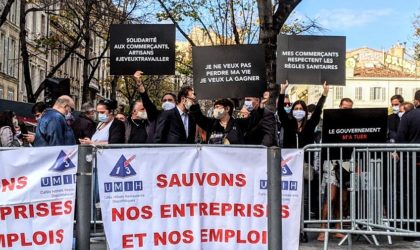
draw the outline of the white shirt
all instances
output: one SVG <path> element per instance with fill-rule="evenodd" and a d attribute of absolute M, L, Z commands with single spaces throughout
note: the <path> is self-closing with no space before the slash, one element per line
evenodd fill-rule
<path fill-rule="evenodd" d="M 188 138 L 188 133 L 189 119 L 188 114 L 179 109 L 179 107 L 176 107 L 181 117 L 182 123 L 183 121 L 185 131 Z"/>
<path fill-rule="evenodd" d="M 91 139 L 94 143 L 96 142 L 107 143 L 109 138 L 109 131 L 110 127 L 113 122 L 113 120 L 111 121 L 103 127 L 101 129 L 101 126 L 105 123 L 99 123 L 98 128 L 92 137 L 92 139 Z"/>

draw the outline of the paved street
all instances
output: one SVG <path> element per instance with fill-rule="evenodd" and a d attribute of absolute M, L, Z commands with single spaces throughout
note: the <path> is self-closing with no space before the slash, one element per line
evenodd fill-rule
<path fill-rule="evenodd" d="M 371 245 L 362 237 L 355 236 L 353 239 L 353 249 L 361 250 L 374 249 L 420 249 L 420 242 L 412 242 L 404 241 L 399 237 L 392 237 L 393 243 L 392 245 L 387 244 L 387 241 L 385 237 L 381 236 L 377 237 L 380 244 L 379 246 Z M 310 242 L 301 244 L 300 250 L 306 250 L 323 249 L 323 242 L 316 241 L 316 233 L 312 233 L 308 235 Z M 331 239 L 329 243 L 329 249 L 348 249 L 347 243 L 343 244 L 342 246 L 338 246 L 339 240 L 335 239 Z M 91 250 L 106 250 L 106 243 L 103 241 L 96 242 L 91 242 Z"/>

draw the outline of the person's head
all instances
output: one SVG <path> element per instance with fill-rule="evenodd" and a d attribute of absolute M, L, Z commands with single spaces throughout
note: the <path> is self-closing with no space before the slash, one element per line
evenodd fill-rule
<path fill-rule="evenodd" d="M 400 95 L 395 95 L 390 98 L 392 108 L 392 112 L 395 114 L 398 114 L 398 112 L 403 112 L 403 106 L 401 105 L 404 101 L 403 97 Z"/>
<path fill-rule="evenodd" d="M 87 116 L 89 118 L 93 120 L 95 119 L 95 115 L 96 113 L 95 108 L 92 103 L 89 102 L 87 103 L 82 104 L 81 108 L 81 112 Z"/>
<path fill-rule="evenodd" d="M 342 109 L 352 109 L 353 107 L 353 101 L 349 98 L 342 98 L 340 102 L 339 108 Z"/>
<path fill-rule="evenodd" d="M 0 128 L 5 126 L 9 126 L 14 134 L 15 134 L 15 127 L 13 123 L 13 115 L 11 111 L 1 111 L 0 114 Z"/>
<path fill-rule="evenodd" d="M 142 101 L 140 100 L 136 100 L 135 102 L 131 104 L 130 109 L 131 118 L 134 119 L 147 120 L 147 113 L 146 109 L 145 109 Z"/>
<path fill-rule="evenodd" d="M 182 110 L 184 111 L 189 110 L 195 100 L 195 96 L 194 89 L 190 86 L 183 86 L 178 93 L 177 101 L 178 103 L 178 107 Z"/>
<path fill-rule="evenodd" d="M 126 121 L 126 117 L 124 113 L 122 112 L 118 112 L 115 116 L 115 118 L 123 122 L 125 122 Z"/>
<path fill-rule="evenodd" d="M 231 117 L 233 112 L 233 104 L 230 100 L 226 99 L 220 99 L 215 102 L 213 108 L 213 116 L 214 118 L 219 120 L 222 119 L 227 116 Z"/>
<path fill-rule="evenodd" d="M 69 120 L 72 115 L 72 113 L 75 109 L 75 104 L 73 100 L 70 96 L 65 95 L 61 95 L 55 102 L 53 108 L 62 114 Z"/>
<path fill-rule="evenodd" d="M 308 111 L 308 109 L 305 102 L 303 100 L 299 100 L 295 102 L 294 102 L 291 109 L 293 117 L 298 121 L 303 121 L 307 119 Z"/>
<path fill-rule="evenodd" d="M 291 111 L 291 108 L 293 104 L 293 102 L 292 104 L 288 95 L 285 95 L 284 100 L 284 108 L 287 114 L 288 112 L 288 115 Z M 277 108 L 278 104 L 278 97 L 277 97 L 275 103 Z"/>
<path fill-rule="evenodd" d="M 168 110 L 173 109 L 176 105 L 176 98 L 175 94 L 171 93 L 165 93 L 161 99 L 161 103 L 163 111 L 164 110 Z"/>
<path fill-rule="evenodd" d="M 413 108 L 414 110 L 414 104 L 410 102 L 403 102 L 401 106 L 403 107 L 404 111 L 404 112 L 408 112 L 412 110 Z"/>
<path fill-rule="evenodd" d="M 420 90 L 417 90 L 415 93 L 414 100 L 414 104 L 415 108 L 420 108 Z"/>
<path fill-rule="evenodd" d="M 244 107 L 250 112 L 255 109 L 257 109 L 259 105 L 261 100 L 259 99 L 261 98 L 255 97 L 245 97 L 244 106 Z"/>
<path fill-rule="evenodd" d="M 118 106 L 118 104 L 116 100 L 112 100 L 106 99 L 104 100 L 100 100 L 97 105 L 96 108 L 96 110 L 98 114 L 98 121 L 103 122 L 108 122 L 112 120 L 113 119 L 113 115 L 115 110 Z"/>
<path fill-rule="evenodd" d="M 38 102 L 33 105 L 35 106 L 33 106 L 31 111 L 37 121 L 41 118 L 42 114 L 47 107 L 47 105 L 43 102 Z"/>

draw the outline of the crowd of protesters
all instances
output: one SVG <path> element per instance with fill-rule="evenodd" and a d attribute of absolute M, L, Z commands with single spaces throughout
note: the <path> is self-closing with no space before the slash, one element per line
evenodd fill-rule
<path fill-rule="evenodd" d="M 12 111 L 0 111 L 0 146 L 5 147 L 34 146 L 50 146 L 84 144 L 135 144 L 154 143 L 187 144 L 201 143 L 210 144 L 240 144 L 272 146 L 279 146 L 283 148 L 302 148 L 309 144 L 320 143 L 320 124 L 323 107 L 329 91 L 328 83 L 323 83 L 323 92 L 317 103 L 308 105 L 302 100 L 291 101 L 286 93 L 289 83 L 281 84 L 276 104 L 276 111 L 272 112 L 266 107 L 270 97 L 269 93 L 265 92 L 263 97 L 245 97 L 240 109 L 235 113 L 234 103 L 228 99 L 216 100 L 213 104 L 211 116 L 203 114 L 193 88 L 189 86 L 182 87 L 177 95 L 168 92 L 163 95 L 158 106 L 151 101 L 142 82 L 142 71 L 137 71 L 133 76 L 141 98 L 132 103 L 128 113 L 120 112 L 116 100 L 101 100 L 95 106 L 90 103 L 83 104 L 79 115 L 75 120 L 73 114 L 75 107 L 73 99 L 68 96 L 60 96 L 50 109 L 42 102 L 34 104 L 32 112 L 37 121 L 36 134 L 29 134 L 24 125 L 18 122 Z M 420 143 L 420 90 L 415 93 L 414 103 L 406 102 L 399 94 L 391 97 L 392 114 L 388 118 L 388 143 Z M 345 174 L 341 180 L 339 171 L 346 162 L 344 158 L 339 161 L 332 159 L 310 169 L 308 162 L 314 159 L 305 159 L 304 170 L 305 186 L 310 185 L 314 176 L 321 176 L 322 183 L 317 183 L 315 189 L 325 194 L 325 187 L 330 186 L 329 200 L 323 199 L 321 211 L 317 211 L 325 221 L 327 214 L 327 203 L 331 204 L 333 213 L 337 215 L 338 196 L 343 195 L 345 201 L 345 194 L 339 194 L 340 187 L 347 188 L 349 177 Z M 349 98 L 342 98 L 339 109 L 352 109 L 353 101 Z M 318 234 L 318 240 L 324 240 L 325 234 Z M 304 197 L 306 208 L 308 199 L 306 191 Z M 341 234 L 335 234 L 339 239 L 345 236 Z M 317 200 L 315 195 L 311 200 Z"/>

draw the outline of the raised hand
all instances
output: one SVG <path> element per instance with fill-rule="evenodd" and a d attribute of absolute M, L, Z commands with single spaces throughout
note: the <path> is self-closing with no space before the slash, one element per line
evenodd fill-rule
<path fill-rule="evenodd" d="M 280 85 L 280 94 L 285 94 L 286 90 L 287 89 L 289 85 L 288 80 L 286 80 L 285 83 Z"/>

